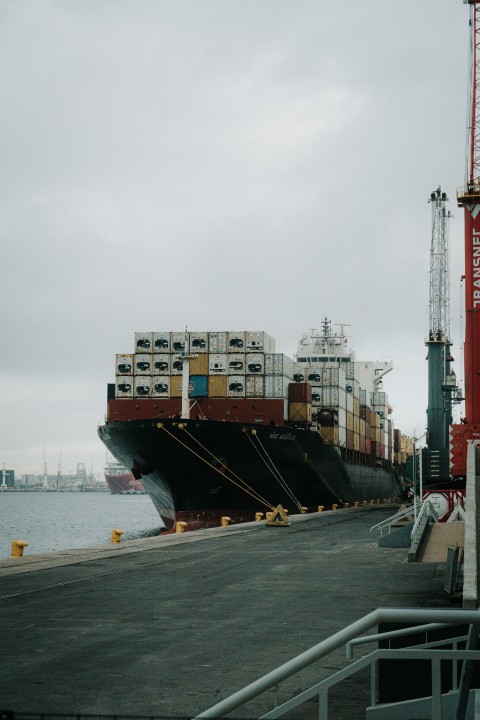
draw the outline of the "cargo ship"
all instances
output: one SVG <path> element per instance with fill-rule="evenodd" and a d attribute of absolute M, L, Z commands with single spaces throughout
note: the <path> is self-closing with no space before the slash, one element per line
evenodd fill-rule
<path fill-rule="evenodd" d="M 384 376 L 392 370 L 392 363 L 356 361 L 343 327 L 334 332 L 330 321 L 324 318 L 321 331 L 303 335 L 293 358 L 275 351 L 276 341 L 264 331 L 136 332 L 134 353 L 116 354 L 115 383 L 109 383 L 106 421 L 98 430 L 99 437 L 118 462 L 125 466 L 145 488 L 167 529 L 172 529 L 178 521 L 186 521 L 188 530 L 220 524 L 221 517 L 228 517 L 232 523 L 254 520 L 257 513 L 265 514 L 281 505 L 291 513 L 308 511 L 339 504 L 402 497 L 405 464 L 414 447 L 411 440 L 394 427 L 392 409 L 382 385 Z"/>
<path fill-rule="evenodd" d="M 130 495 L 137 494 L 145 494 L 145 490 L 140 480 L 136 479 L 131 472 L 127 470 L 124 466 L 117 462 L 109 462 L 104 470 L 104 477 L 111 494 L 126 494 Z"/>

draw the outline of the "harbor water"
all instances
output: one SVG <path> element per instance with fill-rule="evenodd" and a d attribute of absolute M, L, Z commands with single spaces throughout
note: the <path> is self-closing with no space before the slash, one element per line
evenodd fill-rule
<path fill-rule="evenodd" d="M 34 555 L 51 552 L 90 547 L 111 542 L 111 529 L 118 528 L 124 530 L 123 539 L 131 539 L 159 534 L 164 526 L 148 495 L 113 495 L 102 492 L 0 492 L 0 558 L 10 557 L 12 540 L 24 540 L 29 543 L 25 550 L 25 555 Z"/>

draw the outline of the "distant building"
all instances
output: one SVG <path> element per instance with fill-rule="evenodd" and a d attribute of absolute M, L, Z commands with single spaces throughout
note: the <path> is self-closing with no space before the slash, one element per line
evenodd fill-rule
<path fill-rule="evenodd" d="M 3 486 L 10 487 L 14 487 L 15 483 L 15 471 L 12 469 L 4 469 L 0 471 L 0 487 Z"/>
<path fill-rule="evenodd" d="M 22 474 L 20 483 L 22 486 L 29 487 L 34 487 L 37 483 L 37 479 L 35 475 L 33 474 Z"/>

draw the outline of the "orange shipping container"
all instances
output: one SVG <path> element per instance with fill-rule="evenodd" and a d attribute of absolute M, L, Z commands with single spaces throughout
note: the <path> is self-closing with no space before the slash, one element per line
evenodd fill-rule
<path fill-rule="evenodd" d="M 289 402 L 289 420 L 293 422 L 297 422 L 312 423 L 312 408 L 311 403 L 303 402 Z"/>
<path fill-rule="evenodd" d="M 214 376 L 209 376 L 208 381 L 208 396 L 211 397 L 223 398 L 227 397 L 227 375 L 216 375 Z"/>
<path fill-rule="evenodd" d="M 330 444 L 339 445 L 339 427 L 321 427 L 320 434 L 325 443 Z"/>

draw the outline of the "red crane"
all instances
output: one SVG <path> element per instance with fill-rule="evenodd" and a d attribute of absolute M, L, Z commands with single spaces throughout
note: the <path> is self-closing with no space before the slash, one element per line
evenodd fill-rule
<path fill-rule="evenodd" d="M 480 437 L 480 107 L 480 0 L 464 0 L 464 4 L 469 4 L 470 20 L 470 71 L 471 75 L 470 92 L 471 111 L 468 132 L 468 157 L 466 165 L 466 185 L 457 191 L 458 206 L 464 208 L 465 228 L 465 322 L 464 367 L 465 417 L 460 425 L 452 425 L 451 440 L 451 475 L 458 478 L 466 476 L 467 442 Z"/>

